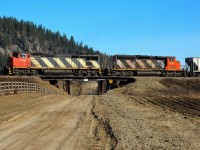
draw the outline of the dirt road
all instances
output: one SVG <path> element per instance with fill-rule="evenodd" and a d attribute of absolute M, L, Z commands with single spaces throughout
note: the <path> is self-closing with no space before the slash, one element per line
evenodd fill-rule
<path fill-rule="evenodd" d="M 196 149 L 200 149 L 200 96 L 196 90 L 197 88 L 187 84 L 186 88 L 178 87 L 182 81 L 176 81 L 177 85 L 173 82 L 173 88 L 169 84 L 169 80 L 167 86 L 158 79 L 149 79 L 146 81 L 143 79 L 124 87 L 110 91 L 104 95 L 99 96 L 97 95 L 64 96 L 40 95 L 36 94 L 28 95 L 0 96 L 0 149 L 52 149 L 73 149 L 134 149 Z M 95 82 L 90 85 L 82 85 L 82 87 L 96 88 Z M 82 93 L 93 94 L 87 90 L 82 90 Z M 172 89 L 176 89 L 176 92 L 171 92 Z M 187 91 L 188 86 L 191 88 Z"/>
<path fill-rule="evenodd" d="M 38 95 L 31 95 L 29 98 L 25 95 L 19 97 L 22 99 L 17 98 L 18 102 L 16 100 L 16 96 L 1 97 L 1 113 L 0 136 L 0 148 L 3 149 L 71 149 L 76 147 L 76 142 L 80 131 L 80 127 L 86 123 L 92 108 L 91 102 L 93 97 L 87 97 L 87 99 L 83 96 L 78 97 L 74 98 L 64 98 L 52 96 L 46 96 L 38 97 Z"/>

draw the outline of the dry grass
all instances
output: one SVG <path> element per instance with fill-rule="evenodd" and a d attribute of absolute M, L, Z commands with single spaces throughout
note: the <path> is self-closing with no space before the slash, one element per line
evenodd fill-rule
<path fill-rule="evenodd" d="M 188 78 L 184 79 L 185 78 L 180 79 L 166 78 L 164 79 L 163 79 L 159 82 L 161 83 L 167 87 L 167 89 L 163 91 L 161 91 L 168 95 L 190 95 L 190 96 L 194 95 L 198 95 L 198 94 L 200 91 L 200 79 L 195 79 L 191 78 L 193 79 Z"/>

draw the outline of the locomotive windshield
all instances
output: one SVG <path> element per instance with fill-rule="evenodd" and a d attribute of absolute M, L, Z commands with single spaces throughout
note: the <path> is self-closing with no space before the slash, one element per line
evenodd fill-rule
<path fill-rule="evenodd" d="M 19 57 L 19 53 L 20 54 L 20 58 L 26 58 L 26 53 L 21 53 L 13 52 L 12 56 L 16 58 L 18 58 Z"/>
<path fill-rule="evenodd" d="M 20 53 L 20 58 L 26 58 L 26 54 L 24 53 Z"/>

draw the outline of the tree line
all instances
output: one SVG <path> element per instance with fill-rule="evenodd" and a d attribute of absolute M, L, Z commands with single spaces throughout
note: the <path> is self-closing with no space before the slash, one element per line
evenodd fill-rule
<path fill-rule="evenodd" d="M 83 45 L 83 42 L 77 43 L 72 35 L 69 39 L 65 34 L 61 35 L 59 31 L 55 32 L 53 32 L 49 29 L 47 29 L 41 25 L 37 25 L 32 22 L 28 21 L 21 20 L 19 21 L 15 18 L 11 17 L 7 17 L 3 16 L 5 17 L 0 17 L 0 45 L 4 50 L 9 49 L 9 47 L 13 45 L 17 45 L 17 47 L 16 51 L 21 51 L 31 53 L 38 52 L 42 53 L 61 54 L 94 54 L 103 56 L 106 60 L 109 57 L 105 54 L 100 53 L 98 50 L 95 50 L 87 45 Z M 2 54 L 0 52 L 0 62 L 2 63 L 6 61 L 5 58 L 7 55 L 6 53 Z M 106 61 L 104 62 L 110 62 L 108 61 L 110 60 Z"/>
<path fill-rule="evenodd" d="M 28 21 L 22 21 L 24 20 L 19 21 L 15 18 L 11 17 L 7 17 L 3 16 L 5 17 L 0 18 L 0 46 L 4 48 L 5 48 L 12 44 L 17 44 L 23 51 L 27 52 L 31 50 L 32 51 L 38 51 L 47 52 L 49 51 L 54 53 L 58 53 L 79 54 L 100 54 L 100 52 L 98 51 L 94 51 L 92 47 L 89 47 L 81 42 L 80 43 L 76 42 L 73 36 L 72 35 L 69 39 L 65 34 L 61 35 L 58 30 L 57 32 L 53 32 L 49 29 L 47 29 L 41 25 L 37 25 L 32 22 Z"/>

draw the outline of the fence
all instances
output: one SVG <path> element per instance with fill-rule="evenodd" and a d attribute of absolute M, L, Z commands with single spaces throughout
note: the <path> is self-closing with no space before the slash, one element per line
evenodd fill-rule
<path fill-rule="evenodd" d="M 58 90 L 56 91 L 49 89 L 46 88 L 41 86 L 36 83 L 20 82 L 0 82 L 0 95 L 4 95 L 21 94 L 28 93 L 32 93 L 49 94 L 58 95 L 61 93 Z"/>

